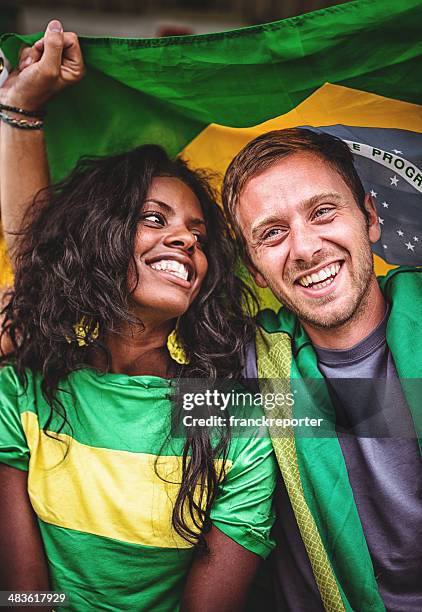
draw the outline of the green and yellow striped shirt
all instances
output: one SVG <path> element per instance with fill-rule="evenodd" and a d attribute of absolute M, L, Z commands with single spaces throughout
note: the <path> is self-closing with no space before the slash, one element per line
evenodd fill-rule
<path fill-rule="evenodd" d="M 177 611 L 185 576 L 192 558 L 193 547 L 175 532 L 171 522 L 172 508 L 180 485 L 181 461 L 184 439 L 170 437 L 171 403 L 169 399 L 170 382 L 154 376 L 100 375 L 90 368 L 74 372 L 60 386 L 59 397 L 65 408 L 69 425 L 60 430 L 63 420 L 54 415 L 47 435 L 42 428 L 49 416 L 49 408 L 41 392 L 41 377 L 28 372 L 28 385 L 25 390 L 19 382 L 12 366 L 0 369 L 0 462 L 28 472 L 28 487 L 30 499 L 38 520 L 50 569 L 52 588 L 67 593 L 71 610 L 83 611 L 90 610 Z M 229 450 L 226 476 L 219 489 L 211 514 L 213 524 L 237 543 L 264 558 L 273 548 L 270 531 L 273 522 L 272 499 L 276 476 L 276 469 L 270 439 L 258 436 L 251 438 L 234 437 Z"/>

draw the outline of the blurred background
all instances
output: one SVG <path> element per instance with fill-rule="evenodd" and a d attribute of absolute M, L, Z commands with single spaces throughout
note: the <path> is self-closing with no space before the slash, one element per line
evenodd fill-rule
<path fill-rule="evenodd" d="M 0 32 L 32 33 L 43 30 L 48 20 L 54 17 L 62 20 L 67 30 L 75 31 L 81 35 L 133 37 L 138 38 L 172 35 L 210 33 L 277 20 L 301 14 L 350 0 L 107 0 L 0 0 Z"/>

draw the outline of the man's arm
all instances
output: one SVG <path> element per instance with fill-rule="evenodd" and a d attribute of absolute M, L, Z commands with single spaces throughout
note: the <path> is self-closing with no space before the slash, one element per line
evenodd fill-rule
<path fill-rule="evenodd" d="M 189 573 L 181 605 L 182 612 L 241 612 L 245 606 L 250 585 L 259 567 L 261 561 L 260 557 L 235 542 L 214 526 L 207 537 L 209 553 L 199 557 L 195 560 Z"/>
<path fill-rule="evenodd" d="M 25 48 L 21 53 L 19 67 L 13 71 L 0 90 L 0 102 L 9 106 L 17 107 L 36 112 L 56 93 L 83 77 L 84 65 L 77 37 L 74 33 L 64 33 L 60 22 L 55 20 L 49 23 L 43 39 L 30 48 Z M 1 220 L 12 261 L 14 255 L 13 251 L 16 238 L 13 234 L 20 231 L 23 219 L 28 208 L 37 192 L 49 185 L 49 173 L 43 131 L 18 129 L 3 122 L 0 129 L 0 164 L 1 170 L 0 187 Z M 23 119 L 19 114 L 9 113 L 12 117 Z"/>

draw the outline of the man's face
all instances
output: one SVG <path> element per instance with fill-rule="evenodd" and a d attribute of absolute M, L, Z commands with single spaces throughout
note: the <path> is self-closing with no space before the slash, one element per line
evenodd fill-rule
<path fill-rule="evenodd" d="M 240 196 L 236 213 L 246 242 L 251 263 L 251 270 L 258 285 L 262 287 L 269 286 L 277 298 L 303 321 L 316 328 L 329 328 L 343 325 L 364 307 L 371 285 L 375 282 L 371 245 L 379 239 L 380 233 L 376 209 L 368 196 L 365 201 L 370 217 L 369 227 L 352 193 L 340 174 L 323 159 L 313 153 L 296 153 L 276 163 L 249 181 Z"/>

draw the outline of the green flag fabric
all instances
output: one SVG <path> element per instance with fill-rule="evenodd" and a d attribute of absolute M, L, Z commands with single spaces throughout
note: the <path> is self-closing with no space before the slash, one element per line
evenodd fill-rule
<path fill-rule="evenodd" d="M 365 188 L 374 192 L 387 237 L 375 247 L 376 272 L 382 275 L 397 264 L 418 265 L 422 263 L 422 219 L 416 202 L 422 190 L 422 119 L 420 78 L 422 50 L 420 31 L 422 4 L 419 0 L 357 0 L 277 22 L 222 33 L 154 39 L 80 38 L 88 73 L 83 81 L 63 92 L 49 103 L 46 124 L 47 147 L 53 181 L 67 175 L 81 155 L 116 153 L 144 143 L 159 143 L 172 155 L 182 154 L 193 167 L 206 167 L 216 172 L 216 188 L 220 187 L 221 177 L 231 159 L 248 140 L 269 129 L 307 125 L 334 133 L 350 144 L 358 161 L 365 165 L 362 176 Z M 0 40 L 1 50 L 15 66 L 21 44 L 31 44 L 43 34 L 26 35 L 4 34 Z M 7 263 L 4 243 L 0 236 L 0 286 L 11 282 L 11 270 Z M 280 305 L 266 289 L 260 293 L 262 305 L 276 308 Z M 405 202 L 410 215 L 406 227 L 401 227 Z M 383 169 L 384 175 L 374 182 L 371 178 Z M 401 205 L 397 214 L 390 199 Z"/>
<path fill-rule="evenodd" d="M 251 126 L 290 111 L 326 82 L 337 84 L 412 103 L 420 103 L 422 98 L 420 79 L 422 44 L 420 33 L 422 6 L 420 0 L 359 0 L 273 23 L 214 34 L 152 39 L 80 38 L 88 75 L 81 83 L 58 96 L 50 105 L 46 132 L 53 178 L 62 178 L 82 154 L 106 154 L 148 142 L 160 143 L 173 155 L 177 154 L 210 123 L 236 127 Z M 32 44 L 41 34 L 30 36 L 4 35 L 1 44 L 6 56 L 15 65 L 20 44 Z"/>

